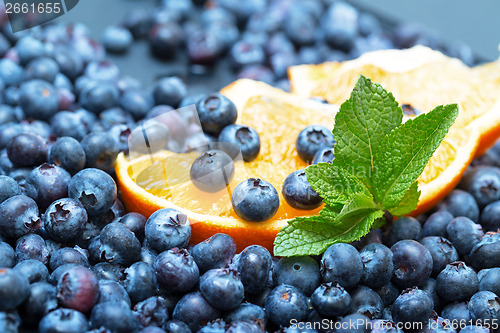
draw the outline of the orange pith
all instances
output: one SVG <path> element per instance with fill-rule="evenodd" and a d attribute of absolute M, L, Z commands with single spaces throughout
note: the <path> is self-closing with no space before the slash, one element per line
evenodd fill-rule
<path fill-rule="evenodd" d="M 195 187 L 189 177 L 189 169 L 192 162 L 199 154 L 195 153 L 174 155 L 166 152 L 159 152 L 152 158 L 145 156 L 131 160 L 121 154 L 117 161 L 116 172 L 123 200 L 128 209 L 139 212 L 148 216 L 158 209 L 168 207 L 179 209 L 187 214 L 192 226 L 191 243 L 197 243 L 218 232 L 227 233 L 235 239 L 239 250 L 251 244 L 260 244 L 272 251 L 274 238 L 281 228 L 286 225 L 287 220 L 296 216 L 316 214 L 321 208 L 309 211 L 294 209 L 287 204 L 281 194 L 281 187 L 285 178 L 292 172 L 307 166 L 297 155 L 295 149 L 295 141 L 299 132 L 308 125 L 319 124 L 331 129 L 337 107 L 309 101 L 303 101 L 282 91 L 251 80 L 240 80 L 225 88 L 222 93 L 235 101 L 239 108 L 239 113 L 237 123 L 252 126 L 259 134 L 261 142 L 261 150 L 257 158 L 251 162 L 235 162 L 235 174 L 227 189 L 214 193 L 205 193 Z M 252 177 L 261 178 L 273 184 L 280 195 L 280 207 L 275 216 L 269 221 L 257 223 L 244 221 L 235 214 L 231 206 L 230 193 L 240 182 Z M 260 95 L 241 98 L 241 90 L 248 91 L 260 91 Z"/>

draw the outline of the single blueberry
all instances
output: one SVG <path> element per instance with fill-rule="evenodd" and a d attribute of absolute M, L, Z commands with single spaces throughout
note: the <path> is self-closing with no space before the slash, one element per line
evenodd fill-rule
<path fill-rule="evenodd" d="M 358 251 L 351 245 L 344 243 L 338 243 L 330 246 L 323 254 L 321 261 L 321 272 L 324 282 L 336 282 L 346 289 L 350 289 L 357 285 L 361 278 L 363 273 L 363 264 L 362 259 Z"/>
<path fill-rule="evenodd" d="M 307 127 L 299 133 L 296 142 L 296 149 L 299 156 L 302 160 L 308 163 L 312 162 L 316 154 L 321 150 L 326 148 L 330 148 L 334 147 L 335 141 L 332 134 L 330 130 L 325 127 L 317 125 L 312 125 Z"/>
<path fill-rule="evenodd" d="M 310 210 L 319 207 L 322 203 L 322 199 L 317 192 L 313 190 L 310 184 L 307 180 L 306 174 L 304 170 L 297 170 L 288 175 L 286 179 L 284 180 L 282 188 L 282 193 L 285 200 L 292 208 Z"/>
<path fill-rule="evenodd" d="M 278 210 L 279 206 L 279 195 L 273 185 L 259 178 L 249 178 L 238 185 L 234 190 L 232 194 L 232 205 L 235 212 L 239 217 L 247 221 L 260 222 L 268 220 L 274 216 Z"/>

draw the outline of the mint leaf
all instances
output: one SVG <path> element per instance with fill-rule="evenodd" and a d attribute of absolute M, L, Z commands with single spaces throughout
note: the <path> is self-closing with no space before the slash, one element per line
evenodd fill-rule
<path fill-rule="evenodd" d="M 351 196 L 356 193 L 365 193 L 366 195 L 370 195 L 370 191 L 368 189 L 357 177 L 352 175 L 347 171 L 340 167 L 335 159 L 332 163 L 320 163 L 307 167 L 305 171 L 308 181 L 313 189 L 320 194 L 325 202 L 330 204 L 335 203 L 347 203 Z"/>
<path fill-rule="evenodd" d="M 340 109 L 335 118 L 333 133 L 336 142 L 334 150 L 337 163 L 352 174 L 358 176 L 363 182 L 369 186 L 373 168 L 375 164 L 374 157 L 376 149 L 390 132 L 401 124 L 403 115 L 402 111 L 392 94 L 387 92 L 382 86 L 361 75 L 356 84 L 349 99 L 341 105 Z"/>
<path fill-rule="evenodd" d="M 427 113 L 407 121 L 387 135 L 375 152 L 374 161 L 375 168 L 372 179 L 373 186 L 372 190 L 376 201 L 382 205 L 384 209 L 394 208 L 400 204 L 408 190 L 421 174 L 430 159 L 458 115 L 458 106 L 454 104 L 445 106 L 439 106 Z"/>
<path fill-rule="evenodd" d="M 376 210 L 360 215 L 355 219 L 350 219 L 349 223 L 345 222 L 333 226 L 329 223 L 319 216 L 315 216 L 296 218 L 290 222 L 286 227 L 282 228 L 275 239 L 273 253 L 278 256 L 289 256 L 314 255 L 322 253 L 332 244 L 342 242 L 348 242 L 358 240 L 368 233 L 375 220 L 383 216 L 384 212 L 380 210 Z"/>
<path fill-rule="evenodd" d="M 415 181 L 408 190 L 402 200 L 400 204 L 396 207 L 388 210 L 393 216 L 401 216 L 409 214 L 417 207 L 420 195 L 420 191 L 418 189 L 418 181 Z"/>
<path fill-rule="evenodd" d="M 352 195 L 348 202 L 344 205 L 342 209 L 336 218 L 336 222 L 340 221 L 343 223 L 355 225 L 357 223 L 368 214 L 374 211 L 379 210 L 377 206 L 373 201 L 373 198 L 371 194 L 367 195 L 364 193 L 357 193 Z"/>

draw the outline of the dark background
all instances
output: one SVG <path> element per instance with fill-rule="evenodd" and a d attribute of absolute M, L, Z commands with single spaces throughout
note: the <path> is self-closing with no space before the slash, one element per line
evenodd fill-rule
<path fill-rule="evenodd" d="M 418 0 L 349 0 L 348 2 L 370 11 L 382 18 L 391 22 L 408 22 L 421 24 L 449 41 L 465 43 L 470 46 L 476 55 L 486 60 L 494 60 L 499 56 L 498 46 L 500 42 L 500 1 L 496 0 Z M 119 23 L 126 12 L 138 6 L 149 8 L 153 5 L 154 0 L 80 0 L 79 4 L 71 12 L 56 20 L 68 22 L 82 22 L 88 26 L 93 37 L 98 39 L 106 26 Z M 110 56 L 120 68 L 123 73 L 139 79 L 147 86 L 157 77 L 167 75 L 175 71 L 176 66 L 153 59 L 150 55 L 146 42 L 138 41 L 126 56 Z M 227 83 L 231 81 L 232 77 L 222 77 L 218 82 Z M 201 85 L 206 84 L 201 76 L 198 83 Z M 215 91 L 221 87 L 212 87 Z"/>

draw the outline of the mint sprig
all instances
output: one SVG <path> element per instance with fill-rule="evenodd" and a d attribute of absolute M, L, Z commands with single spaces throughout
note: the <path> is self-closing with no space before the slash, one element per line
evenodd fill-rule
<path fill-rule="evenodd" d="M 458 105 L 437 106 L 434 110 L 402 123 L 403 113 L 392 94 L 388 92 L 380 85 L 361 75 L 349 99 L 343 103 L 335 118 L 333 133 L 336 140 L 334 163 L 320 163 L 306 168 L 307 178 L 313 189 L 320 194 L 325 205 L 319 215 L 293 218 L 277 235 L 274 245 L 274 254 L 280 256 L 291 256 L 321 254 L 329 246 L 334 243 L 355 241 L 366 235 L 375 224 L 379 225 L 386 210 L 395 216 L 407 215 L 416 208 L 420 194 L 417 181 L 431 157 L 442 141 L 458 115 Z"/>

